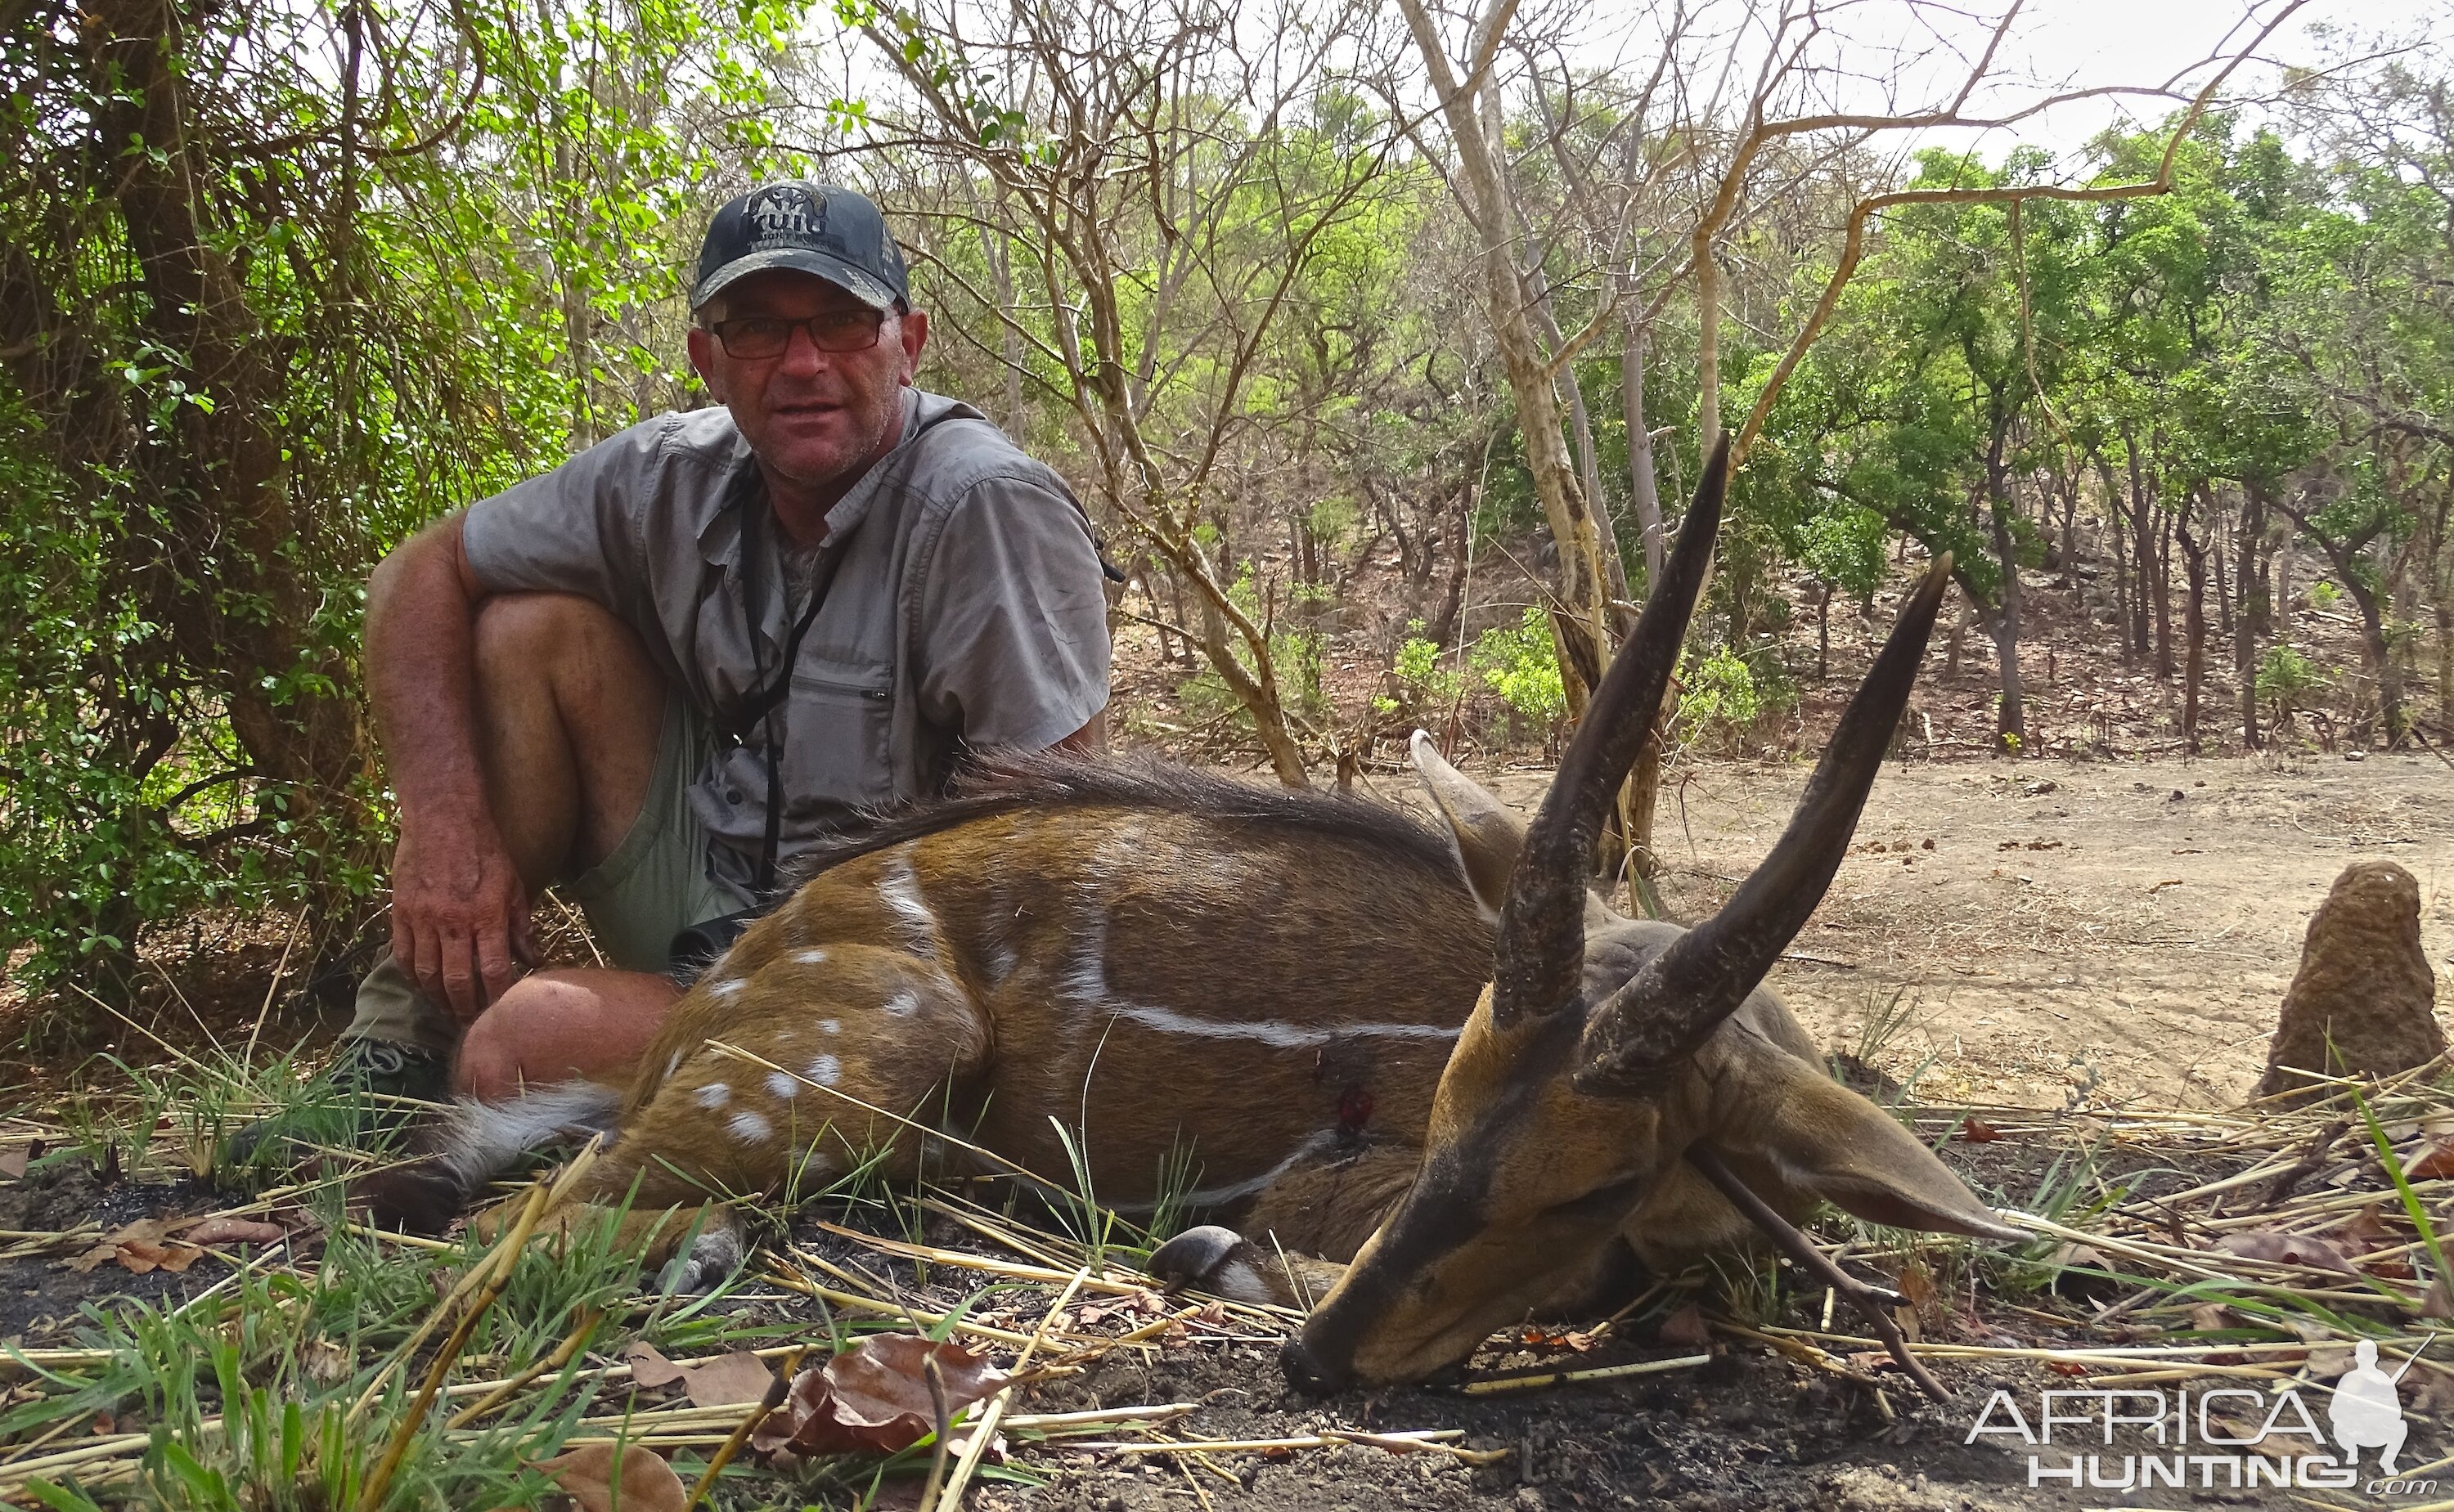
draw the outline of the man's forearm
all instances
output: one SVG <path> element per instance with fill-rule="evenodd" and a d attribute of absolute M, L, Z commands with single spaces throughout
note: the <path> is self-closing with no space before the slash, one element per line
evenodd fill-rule
<path fill-rule="evenodd" d="M 470 823 L 486 817 L 485 783 L 475 725 L 473 626 L 476 604 L 459 560 L 456 517 L 428 529 L 398 547 L 379 565 L 370 581 L 366 628 L 367 680 L 378 735 L 404 825 Z"/>

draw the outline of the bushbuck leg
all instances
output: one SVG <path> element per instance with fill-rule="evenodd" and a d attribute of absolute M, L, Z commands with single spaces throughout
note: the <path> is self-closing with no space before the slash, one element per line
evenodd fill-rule
<path fill-rule="evenodd" d="M 981 1063 L 989 1037 L 978 1012 L 935 956 L 877 945 L 839 944 L 774 951 L 755 971 L 721 973 L 700 987 L 732 1017 L 759 1030 L 733 1046 L 696 1019 L 671 1021 L 645 1061 L 662 1075 L 639 1078 L 614 1141 L 579 1181 L 576 1207 L 558 1215 L 553 1227 L 565 1230 L 595 1221 L 602 1208 L 631 1202 L 618 1240 L 638 1242 L 655 1225 L 662 1250 L 696 1226 L 702 1231 L 686 1283 L 715 1278 L 738 1262 L 741 1244 L 726 1211 L 700 1211 L 714 1199 L 777 1190 L 793 1181 L 817 1188 L 872 1159 L 888 1177 L 908 1178 L 917 1169 L 921 1142 L 909 1121 Z M 478 1222 L 487 1232 L 501 1222 L 500 1207 Z"/>

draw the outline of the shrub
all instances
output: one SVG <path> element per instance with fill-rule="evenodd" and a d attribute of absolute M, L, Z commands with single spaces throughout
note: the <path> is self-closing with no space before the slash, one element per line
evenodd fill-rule
<path fill-rule="evenodd" d="M 1462 691 L 1462 679 L 1456 669 L 1442 665 L 1442 648 L 1420 635 L 1425 624 L 1419 618 L 1409 624 L 1409 633 L 1393 659 L 1392 670 L 1409 706 L 1417 708 L 1440 708 L 1455 703 Z"/>
<path fill-rule="evenodd" d="M 2306 696 L 2326 686 L 2330 680 L 2323 668 L 2285 643 L 2271 647 L 2262 661 L 2254 682 L 2258 695 L 2273 706 L 2278 724 L 2288 726 L 2296 709 L 2303 706 Z"/>
<path fill-rule="evenodd" d="M 1540 606 L 1528 606 L 1517 626 L 1494 627 L 1478 637 L 1468 660 L 1508 708 L 1547 740 L 1566 715 L 1567 706 L 1556 648 L 1546 612 Z"/>
<path fill-rule="evenodd" d="M 1733 746 L 1743 740 L 1764 709 L 1757 680 L 1746 662 L 1725 647 L 1716 647 L 1700 663 L 1693 664 L 1685 675 L 1678 719 L 1694 739 L 1710 740 Z"/>

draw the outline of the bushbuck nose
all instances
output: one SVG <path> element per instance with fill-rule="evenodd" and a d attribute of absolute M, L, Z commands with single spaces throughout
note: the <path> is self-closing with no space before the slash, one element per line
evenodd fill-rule
<path fill-rule="evenodd" d="M 1315 1395 L 1323 1395 L 1342 1388 L 1348 1382 L 1347 1373 L 1330 1371 L 1305 1348 L 1300 1336 L 1294 1336 L 1283 1342 L 1279 1354 L 1281 1367 L 1290 1384 L 1299 1391 Z"/>

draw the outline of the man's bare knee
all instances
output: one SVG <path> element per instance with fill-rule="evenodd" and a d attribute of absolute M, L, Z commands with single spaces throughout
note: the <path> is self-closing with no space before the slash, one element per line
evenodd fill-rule
<path fill-rule="evenodd" d="M 554 972 L 539 972 L 518 982 L 471 1025 L 460 1044 L 454 1066 L 455 1087 L 464 1095 L 492 1103 L 517 1097 L 525 1086 L 565 1079 L 538 1064 L 538 1056 L 567 1032 L 572 1019 L 595 1017 L 595 996 Z"/>
<path fill-rule="evenodd" d="M 513 986 L 469 1027 L 455 1063 L 455 1087 L 465 1095 L 488 1102 L 505 1101 L 529 1088 L 581 1078 L 600 1080 L 622 1073 L 654 1035 L 677 992 L 666 979 L 628 972 L 547 970 L 533 974 Z"/>
<path fill-rule="evenodd" d="M 586 653 L 601 656 L 609 648 L 647 666 L 646 654 L 630 628 L 600 605 L 579 595 L 544 592 L 517 592 L 490 596 L 477 608 L 473 629 L 475 656 L 480 667 L 530 678 L 542 676 Z"/>

